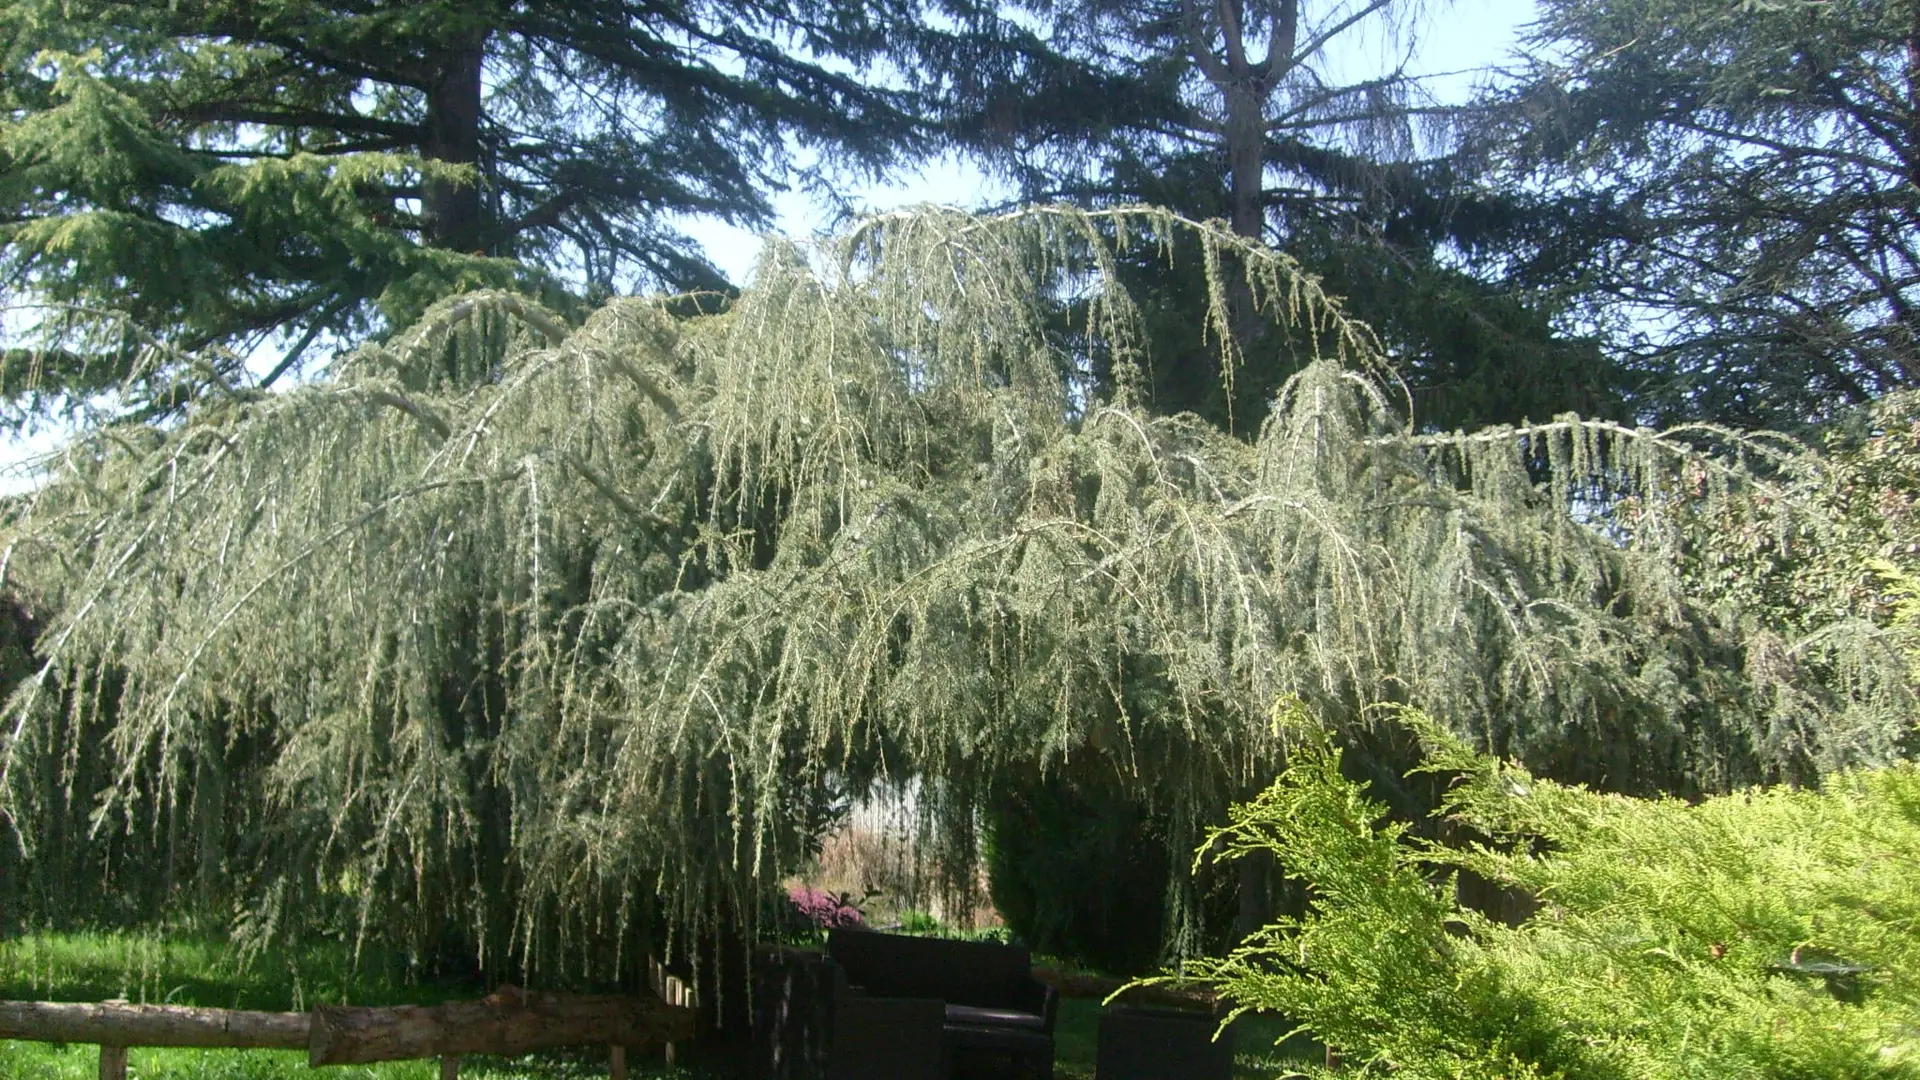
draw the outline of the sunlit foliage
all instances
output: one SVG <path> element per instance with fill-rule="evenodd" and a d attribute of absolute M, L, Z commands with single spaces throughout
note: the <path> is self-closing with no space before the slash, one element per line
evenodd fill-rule
<path fill-rule="evenodd" d="M 1412 822 L 1395 821 L 1342 771 L 1342 754 L 1295 703 L 1276 710 L 1276 726 L 1298 739 L 1288 771 L 1209 840 L 1209 853 L 1228 857 L 1268 849 L 1304 880 L 1314 901 L 1304 918 L 1281 920 L 1225 959 L 1191 962 L 1187 974 L 1214 982 L 1233 1005 L 1291 1015 L 1338 1050 L 1349 1075 L 1415 1078 L 1670 1078 L 1708 1076 L 1823 1078 L 1919 1076 L 1920 927 L 1920 772 L 1911 763 L 1832 775 L 1821 789 L 1747 790 L 1698 802 L 1603 794 L 1538 778 L 1516 765 L 1477 753 L 1423 713 L 1396 714 L 1425 744 L 1427 769 L 1453 782 L 1440 818 L 1488 841 L 1449 849 L 1418 839 Z M 1537 910 L 1517 926 L 1496 923 L 1454 901 L 1452 873 L 1473 871 L 1536 898 Z"/>
<path fill-rule="evenodd" d="M 751 288 L 719 315 L 685 315 L 672 300 L 615 300 L 574 327 L 509 294 L 477 293 L 437 307 L 409 333 L 340 358 L 328 377 L 282 394 L 214 394 L 175 426 L 114 425 L 81 437 L 53 465 L 49 483 L 14 506 L 4 533 L 5 585 L 39 622 L 34 659 L 0 726 L 0 801 L 11 858 L 52 866 L 84 842 L 118 860 L 77 865 L 94 880 L 141 865 L 170 889 L 151 902 L 241 913 L 240 931 L 265 938 L 320 927 L 477 948 L 484 959 L 618 963 L 603 942 L 636 923 L 694 932 L 753 917 L 762 896 L 819 832 L 833 796 L 883 778 L 920 777 L 920 807 L 954 881 L 969 882 L 978 801 L 1021 772 L 1092 760 L 1167 822 L 1167 843 L 1189 850 L 1229 802 L 1264 788 L 1288 752 L 1264 711 L 1280 695 L 1305 701 L 1337 732 L 1364 736 L 1368 701 L 1432 702 L 1474 744 L 1614 788 L 1704 791 L 1893 758 L 1912 728 L 1906 659 L 1870 623 L 1835 620 L 1818 667 L 1682 588 L 1683 505 L 1710 508 L 1743 492 L 1780 489 L 1807 461 L 1794 444 L 1703 429 L 1666 434 L 1578 420 L 1450 435 L 1416 434 L 1371 337 L 1287 257 L 1162 212 L 1038 209 L 989 220 L 932 210 L 873 219 L 819 251 L 770 246 Z M 1286 386 L 1256 442 L 1139 407 L 1123 378 L 1111 399 L 1087 394 L 1085 347 L 1103 350 L 1123 373 L 1144 363 L 1135 310 L 1110 274 L 1116 246 L 1176 234 L 1201 243 L 1220 363 L 1240 362 L 1223 330 L 1229 286 L 1318 344 L 1323 358 Z M 1070 350 L 1051 328 L 1064 293 L 1093 301 Z M 1173 898 L 1168 947 L 1189 947 L 1193 904 Z"/>

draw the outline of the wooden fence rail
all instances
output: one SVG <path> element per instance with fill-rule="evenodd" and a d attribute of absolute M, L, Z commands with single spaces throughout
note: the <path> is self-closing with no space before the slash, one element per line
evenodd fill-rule
<path fill-rule="evenodd" d="M 457 1078 L 459 1057 L 471 1054 L 511 1056 L 554 1047 L 597 1044 L 612 1047 L 612 1080 L 625 1080 L 625 1051 L 685 1040 L 695 1032 L 694 1011 L 656 998 L 539 994 L 508 987 L 483 999 L 432 1006 L 364 1007 L 322 1005 L 307 1013 L 265 1012 L 111 1002 L 82 1004 L 0 1001 L 0 1039 L 99 1044 L 101 1080 L 124 1080 L 128 1047 L 306 1049 L 309 1067 L 440 1057 L 443 1079 Z"/>

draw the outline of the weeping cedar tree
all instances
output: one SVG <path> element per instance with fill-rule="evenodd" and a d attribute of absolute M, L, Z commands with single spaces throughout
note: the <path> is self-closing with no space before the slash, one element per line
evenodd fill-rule
<path fill-rule="evenodd" d="M 567 303 L 559 284 L 594 295 L 636 288 L 721 289 L 727 284 L 672 222 L 694 213 L 754 226 L 771 221 L 767 195 L 793 177 L 794 151 L 818 151 L 838 169 L 874 171 L 926 142 L 912 81 L 954 48 L 959 34 L 931 27 L 914 3 L 812 2 L 755 4 L 427 0 L 392 3 L 23 0 L 0 11 L 0 257 L 6 299 L 38 317 L 37 346 L 8 352 L 1 385 L 15 414 L 84 406 L 90 393 L 112 389 L 111 407 L 162 412 L 216 384 L 246 381 L 240 358 L 271 342 L 295 365 L 315 342 L 349 342 L 412 322 L 437 298 L 483 285 Z M 890 88 L 859 74 L 880 63 L 901 74 Z"/>
<path fill-rule="evenodd" d="M 1492 841 L 1445 848 L 1422 841 L 1342 771 L 1342 753 L 1297 706 L 1281 706 L 1275 720 L 1297 740 L 1292 761 L 1276 785 L 1232 812 L 1231 824 L 1210 836 L 1202 859 L 1270 851 L 1307 881 L 1315 900 L 1305 918 L 1283 920 L 1224 959 L 1195 961 L 1186 974 L 1211 982 L 1234 1007 L 1281 1012 L 1340 1051 L 1346 1070 L 1309 1068 L 1304 1075 L 1384 1075 L 1429 1080 L 1559 1077 L 1568 1080 L 1663 1080 L 1704 1075 L 1829 1080 L 1919 1076 L 1920 938 L 1920 770 L 1913 762 L 1834 775 L 1820 790 L 1745 791 L 1692 804 L 1676 799 L 1641 800 L 1552 783 L 1469 747 L 1422 713 L 1395 711 L 1427 752 L 1420 769 L 1452 783 L 1440 815 Z M 1497 924 L 1455 902 L 1448 878 L 1461 870 L 1477 873 L 1540 898 L 1537 911 L 1518 925 Z"/>
<path fill-rule="evenodd" d="M 1022 3 L 1035 42 L 1000 54 L 1015 70 L 990 70 L 954 107 L 973 110 L 970 143 L 1030 201 L 1064 200 L 1089 207 L 1150 203 L 1196 218 L 1224 218 L 1236 234 L 1283 247 L 1325 280 L 1380 335 L 1430 425 L 1473 426 L 1579 411 L 1591 415 L 1625 415 L 1630 388 L 1589 341 L 1566 333 L 1554 307 L 1467 269 L 1491 266 L 1489 251 L 1540 225 L 1525 202 L 1472 183 L 1450 147 L 1460 108 L 1436 102 L 1406 66 L 1430 5 L 1404 0 L 1164 0 L 1151 2 Z M 1257 433 L 1275 390 L 1313 358 L 1310 348 L 1260 346 L 1247 366 L 1220 367 L 1202 342 L 1199 249 L 1182 248 L 1171 262 L 1150 248 L 1121 255 L 1154 345 L 1146 398 L 1161 413 L 1193 411 L 1226 427 Z M 1338 57 L 1378 41 L 1407 52 L 1368 77 L 1354 80 Z M 1260 324 L 1258 318 L 1234 326 L 1244 336 Z"/>
<path fill-rule="evenodd" d="M 1164 822 L 1169 851 L 1191 851 L 1203 827 L 1272 779 L 1287 747 L 1264 713 L 1277 696 L 1298 697 L 1373 757 L 1383 790 L 1408 800 L 1360 706 L 1381 699 L 1431 703 L 1476 744 L 1623 789 L 1705 791 L 1895 757 L 1912 717 L 1906 660 L 1867 622 L 1837 619 L 1803 642 L 1689 598 L 1674 567 L 1684 504 L 1709 507 L 1758 489 L 1788 508 L 1814 460 L 1784 441 L 1701 429 L 1669 435 L 1579 419 L 1445 436 L 1412 433 L 1369 334 L 1287 256 L 1160 211 L 1046 209 L 987 219 L 930 210 L 873 219 L 813 256 L 776 244 L 724 314 L 675 319 L 664 300 L 613 300 L 572 331 L 522 298 L 482 292 L 437 307 L 407 333 L 341 357 L 324 379 L 284 392 L 207 398 L 173 426 L 114 425 L 79 438 L 46 485 L 12 505 L 3 546 L 7 590 L 38 619 L 34 670 L 8 702 L 0 763 L 9 877 L 50 905 L 149 873 L 214 913 L 241 911 L 239 931 L 258 936 L 334 928 L 429 945 L 450 936 L 493 964 L 606 966 L 623 927 L 673 927 L 681 944 L 754 913 L 822 821 L 818 792 L 917 776 L 933 859 L 956 881 L 970 881 L 977 805 L 1032 769 L 1098 768 Z M 1086 335 L 1140 367 L 1138 312 L 1112 275 L 1115 250 L 1179 237 L 1205 248 L 1215 327 L 1236 287 L 1277 325 L 1312 334 L 1324 357 L 1287 385 L 1257 441 L 1142 409 L 1134 390 L 1092 399 L 1050 329 L 1062 290 L 1093 298 Z M 93 843 L 78 880 L 49 880 L 50 836 Z M 1172 952 L 1194 942 L 1191 895 L 1176 877 L 1165 936 Z M 1645 512 L 1609 523 L 1608 506 L 1631 495 Z"/>
<path fill-rule="evenodd" d="M 1920 6 L 1908 0 L 1838 0 L 1822 3 L 1699 4 L 1683 0 L 1544 0 L 1522 68 L 1486 103 L 1488 120 L 1471 140 L 1492 168 L 1485 182 L 1517 194 L 1528 190 L 1550 226 L 1507 234 L 1504 256 L 1516 280 L 1563 297 L 1569 320 L 1600 329 L 1608 354 L 1644 387 L 1644 415 L 1668 423 L 1701 418 L 1738 426 L 1782 428 L 1823 420 L 1893 390 L 1920 384 L 1920 228 Z"/>

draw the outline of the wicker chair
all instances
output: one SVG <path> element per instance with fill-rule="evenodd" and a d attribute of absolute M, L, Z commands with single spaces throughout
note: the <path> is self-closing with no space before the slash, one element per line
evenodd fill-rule
<path fill-rule="evenodd" d="M 1041 1080 L 1052 1080 L 1057 995 L 1053 989 L 1033 979 L 1029 951 L 1017 946 L 884 934 L 871 931 L 834 931 L 829 934 L 826 952 L 841 965 L 856 995 L 885 999 L 938 1000 L 943 1004 L 942 1042 L 948 1067 L 984 1058 L 1009 1058 L 1025 1075 Z"/>
<path fill-rule="evenodd" d="M 1231 1080 L 1234 1061 L 1231 1029 L 1213 1038 L 1219 1019 L 1205 1012 L 1114 1005 L 1103 1012 L 1098 1031 L 1095 1080 Z"/>
<path fill-rule="evenodd" d="M 800 950 L 764 954 L 756 967 L 754 1011 L 755 1075 L 765 1080 L 945 1080 L 952 1072 L 945 1036 L 945 1005 L 940 999 L 866 996 L 853 992 L 843 968 L 829 957 Z"/>

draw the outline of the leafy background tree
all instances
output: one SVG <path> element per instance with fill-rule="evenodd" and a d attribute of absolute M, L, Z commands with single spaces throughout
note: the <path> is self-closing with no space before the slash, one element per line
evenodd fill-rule
<path fill-rule="evenodd" d="M 1081 776 L 1070 776 L 1061 771 L 1001 785 L 987 805 L 984 861 L 993 907 L 1008 927 L 1039 952 L 1105 971 L 1150 972 L 1162 958 L 1171 872 L 1164 822 L 1151 819 L 1141 803 L 1089 758 Z"/>

